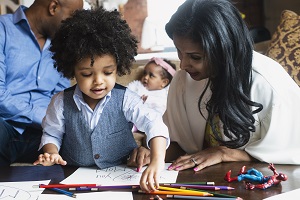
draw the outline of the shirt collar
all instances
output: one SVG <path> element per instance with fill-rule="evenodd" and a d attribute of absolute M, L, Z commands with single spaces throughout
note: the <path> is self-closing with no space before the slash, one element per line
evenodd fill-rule
<path fill-rule="evenodd" d="M 89 107 L 85 101 L 84 101 L 82 93 L 78 86 L 79 85 L 76 85 L 74 93 L 73 98 L 77 107 L 79 111 L 81 110 L 81 106 L 84 106 Z M 108 94 L 99 101 L 97 106 L 95 107 L 99 107 L 99 105 L 103 108 L 107 102 L 108 102 L 111 97 L 111 90 Z"/>
<path fill-rule="evenodd" d="M 13 16 L 13 23 L 16 24 L 23 20 L 27 21 L 28 24 L 27 18 L 24 11 L 28 8 L 22 5 L 20 6 L 19 7 L 14 13 Z"/>

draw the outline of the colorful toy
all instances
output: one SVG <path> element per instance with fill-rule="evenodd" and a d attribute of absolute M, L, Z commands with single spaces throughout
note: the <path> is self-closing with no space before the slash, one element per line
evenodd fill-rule
<path fill-rule="evenodd" d="M 274 174 L 271 176 L 265 176 L 259 171 L 253 168 L 250 169 L 246 171 L 246 166 L 243 166 L 240 171 L 237 177 L 231 177 L 231 170 L 228 171 L 225 176 L 224 179 L 229 182 L 246 180 L 247 181 L 259 182 L 258 183 L 260 184 L 254 184 L 250 182 L 246 182 L 246 189 L 250 189 L 251 190 L 255 188 L 262 189 L 266 189 L 274 185 L 278 185 L 281 181 L 285 181 L 287 180 L 287 176 L 286 175 L 282 173 L 278 173 L 272 163 L 270 163 L 268 167 Z"/>

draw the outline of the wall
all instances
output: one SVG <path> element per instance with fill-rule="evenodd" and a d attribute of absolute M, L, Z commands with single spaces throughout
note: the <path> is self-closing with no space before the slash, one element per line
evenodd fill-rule
<path fill-rule="evenodd" d="M 141 53 L 146 51 L 142 49 L 140 44 L 141 38 L 142 33 L 143 23 L 148 14 L 147 11 L 147 0 L 128 0 L 128 2 L 124 5 L 123 10 L 122 9 L 124 19 L 126 20 L 132 30 L 132 32 L 136 37 L 139 42 L 138 47 L 138 52 Z"/>
<path fill-rule="evenodd" d="M 263 1 L 261 0 L 232 0 L 233 4 L 238 8 L 241 13 L 245 14 L 245 20 L 249 28 L 256 27 L 264 26 L 264 10 Z"/>
<path fill-rule="evenodd" d="M 281 12 L 286 9 L 291 10 L 300 15 L 300 0 L 264 0 L 264 5 L 265 23 L 265 27 L 267 27 L 271 33 L 271 35 L 275 31 L 277 26 L 278 26 L 280 19 Z"/>
<path fill-rule="evenodd" d="M 4 14 L 13 12 L 16 8 L 17 10 L 17 8 L 21 2 L 20 0 L 0 0 L 0 14 Z"/>
<path fill-rule="evenodd" d="M 233 0 L 233 1 L 241 12 L 247 15 L 245 19 L 249 27 L 260 26 L 265 26 L 270 32 L 272 36 L 280 20 L 280 14 L 284 9 L 288 9 L 293 11 L 300 15 L 300 0 Z M 126 11 L 125 12 L 125 17 L 132 29 L 133 33 L 137 35 L 139 40 L 141 36 L 142 25 L 144 20 L 147 15 L 142 11 L 147 12 L 147 8 L 145 7 L 147 4 L 147 0 L 129 0 L 125 7 Z M 139 53 L 142 53 L 143 49 L 142 50 L 139 45 Z"/>
<path fill-rule="evenodd" d="M 35 1 L 33 0 L 23 0 L 23 6 L 24 4 L 27 8 L 28 7 Z"/>

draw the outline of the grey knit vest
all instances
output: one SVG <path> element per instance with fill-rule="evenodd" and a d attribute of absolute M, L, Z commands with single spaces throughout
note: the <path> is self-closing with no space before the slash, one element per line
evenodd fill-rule
<path fill-rule="evenodd" d="M 126 159 L 133 149 L 137 147 L 137 146 L 132 133 L 132 123 L 128 122 L 125 117 L 123 111 L 123 101 L 126 88 L 120 85 L 116 84 L 112 91 L 112 94 L 110 99 L 105 106 L 103 110 L 100 118 L 94 130 L 91 130 L 81 111 L 79 111 L 73 99 L 73 97 L 75 86 L 64 90 L 64 107 L 65 129 L 65 135 L 64 135 L 60 152 L 61 156 L 67 161 L 68 165 L 83 166 L 91 166 L 96 165 L 100 168 L 105 168 L 121 164 L 126 161 Z"/>

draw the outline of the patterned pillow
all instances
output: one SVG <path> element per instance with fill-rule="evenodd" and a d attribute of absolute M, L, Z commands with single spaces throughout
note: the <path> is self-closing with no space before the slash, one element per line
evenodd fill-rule
<path fill-rule="evenodd" d="M 281 15 L 281 19 L 280 23 L 272 37 L 270 45 L 266 52 L 266 55 L 280 63 L 291 76 L 300 87 L 300 16 L 295 13 L 294 11 L 284 10 Z"/>

